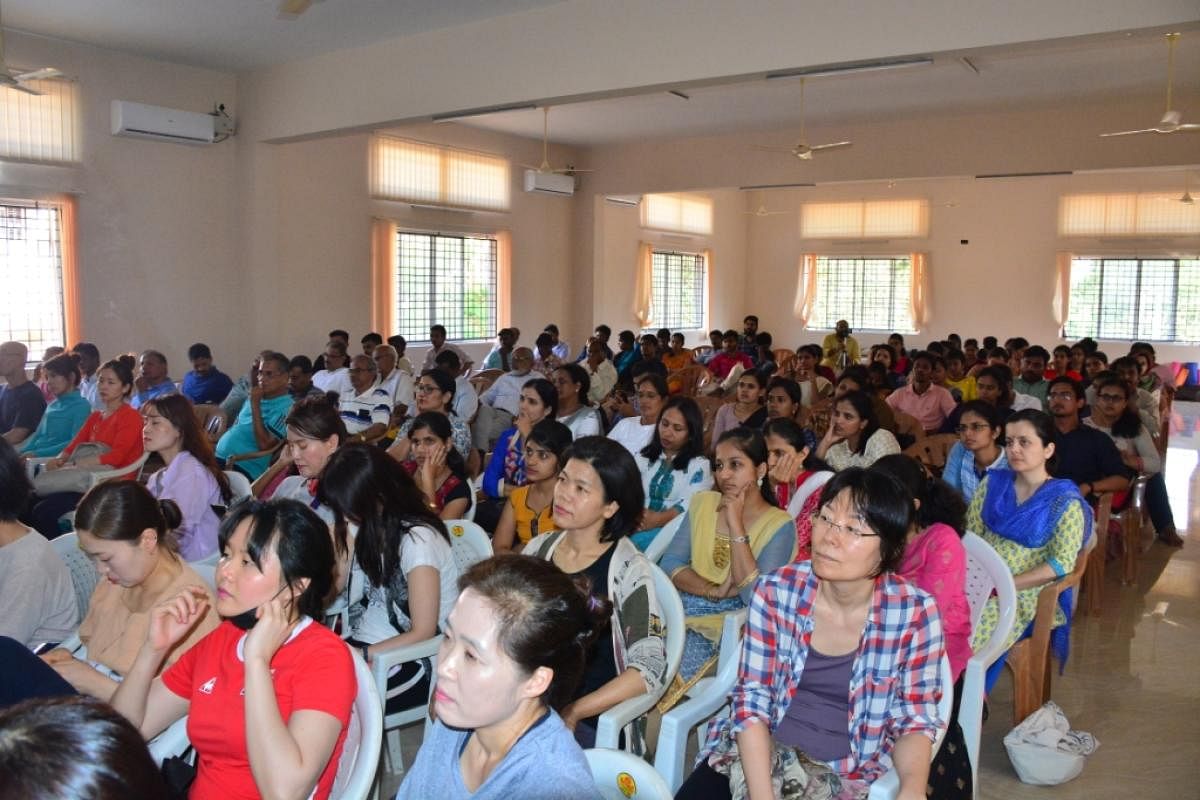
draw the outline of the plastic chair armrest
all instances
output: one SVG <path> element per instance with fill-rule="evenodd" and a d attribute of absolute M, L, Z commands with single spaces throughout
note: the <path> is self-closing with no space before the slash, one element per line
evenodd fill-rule
<path fill-rule="evenodd" d="M 436 656 L 443 637 L 440 634 L 429 639 L 415 643 L 402 645 L 372 654 L 371 663 L 372 676 L 377 686 L 385 686 L 389 671 L 396 666 L 423 658 Z"/>
<path fill-rule="evenodd" d="M 650 710 L 657 702 L 662 692 L 646 693 L 624 700 L 599 716 L 597 727 L 595 746 L 618 750 L 619 736 L 623 728 Z"/>

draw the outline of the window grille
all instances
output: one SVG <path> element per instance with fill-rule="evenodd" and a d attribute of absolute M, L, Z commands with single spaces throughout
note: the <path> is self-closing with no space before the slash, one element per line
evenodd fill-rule
<path fill-rule="evenodd" d="M 1188 343 L 1200 342 L 1200 258 L 1075 257 L 1071 264 L 1069 316 L 1063 332 L 1068 339 L 1087 337 L 1123 340 L 1146 340 Z"/>
<path fill-rule="evenodd" d="M 63 296 L 62 259 L 58 210 L 51 207 L 36 207 L 14 204 L 0 204 L 0 303 L 0 340 L 21 342 L 27 345 L 32 359 L 39 358 L 48 346 L 66 346 Z"/>
<path fill-rule="evenodd" d="M 857 257 L 817 256 L 817 295 L 808 324 L 812 328 L 833 328 L 838 320 L 846 319 L 854 330 L 914 332 L 911 304 L 911 258 L 907 256 Z"/>
<path fill-rule="evenodd" d="M 430 327 L 434 324 L 445 325 L 448 340 L 485 340 L 494 337 L 497 327 L 497 264 L 498 242 L 493 238 L 400 231 L 398 235 L 395 289 L 400 334 L 411 342 L 428 341 Z"/>
<path fill-rule="evenodd" d="M 654 331 L 663 327 L 674 330 L 701 330 L 706 328 L 706 260 L 702 254 L 683 252 L 654 250 L 652 257 L 652 292 L 653 326 L 646 331 Z"/>

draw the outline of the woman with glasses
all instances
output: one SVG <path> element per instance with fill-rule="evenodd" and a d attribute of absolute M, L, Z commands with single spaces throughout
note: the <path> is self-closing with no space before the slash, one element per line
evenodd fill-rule
<path fill-rule="evenodd" d="M 1115 443 L 1125 465 L 1141 474 L 1150 476 L 1144 489 L 1148 511 L 1159 538 L 1171 546 L 1181 547 L 1184 542 L 1176 531 L 1162 472 L 1162 460 L 1156 445 L 1140 417 L 1136 406 L 1137 394 L 1133 385 L 1120 379 L 1112 373 L 1103 373 L 1095 380 L 1096 399 L 1091 408 L 1091 415 L 1083 422 L 1106 433 Z"/>
<path fill-rule="evenodd" d="M 415 386 L 415 397 L 416 411 L 399 429 L 395 442 L 388 450 L 388 454 L 402 462 L 408 458 L 412 443 L 408 435 L 416 415 L 428 412 L 441 413 L 450 419 L 453 436 L 454 447 L 465 461 L 469 458 L 472 445 L 471 435 L 467 422 L 453 412 L 453 404 L 456 387 L 455 379 L 447 373 L 439 369 L 424 370 Z"/>
<path fill-rule="evenodd" d="M 1040 411 L 1026 410 L 1013 413 L 1005 426 L 1005 447 L 1009 468 L 992 470 L 983 478 L 968 508 L 966 527 L 986 540 L 1009 566 L 1018 589 L 1016 622 L 1005 644 L 1006 648 L 1017 642 L 1036 615 L 1038 595 L 1042 587 L 1071 573 L 1082 546 L 1091 534 L 1092 512 L 1073 481 L 1051 477 L 1055 464 L 1055 428 L 1050 416 Z M 1071 589 L 1060 594 L 1051 643 L 1059 658 L 1065 658 L 1071 607 Z M 990 598 L 972 634 L 972 645 L 976 648 L 989 640 L 999 619 L 997 599 Z M 1003 658 L 988 671 L 988 689 L 1000 672 Z"/>
<path fill-rule="evenodd" d="M 768 480 L 768 452 L 762 433 L 742 426 L 727 432 L 717 441 L 713 463 L 715 490 L 694 493 L 684 518 L 659 564 L 679 590 L 689 628 L 679 675 L 663 704 L 667 707 L 714 664 L 725 615 L 745 608 L 753 594 L 755 581 L 792 560 L 796 549 L 795 523 L 786 511 L 778 507 L 775 492 Z"/>
<path fill-rule="evenodd" d="M 949 451 L 942 478 L 962 495 L 965 501 L 970 502 L 987 470 L 1008 468 L 1003 445 L 1003 427 L 1000 410 L 993 405 L 981 400 L 973 400 L 961 405 L 955 431 L 960 438 Z"/>
<path fill-rule="evenodd" d="M 805 787 L 807 796 L 858 800 L 867 796 L 871 784 L 893 764 L 899 776 L 899 799 L 925 798 L 933 741 L 948 722 L 939 716 L 937 704 L 943 690 L 938 677 L 944 649 L 941 621 L 934 598 L 896 576 L 914 515 L 912 496 L 894 477 L 853 467 L 835 475 L 824 487 L 813 523 L 812 560 L 792 563 L 757 581 L 750 604 L 737 680 L 731 695 L 732 713 L 710 723 L 697 767 L 675 798 L 772 798 L 783 783 Z"/>

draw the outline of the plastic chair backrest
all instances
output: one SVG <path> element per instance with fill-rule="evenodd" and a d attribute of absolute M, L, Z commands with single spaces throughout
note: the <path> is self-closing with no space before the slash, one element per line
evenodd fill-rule
<path fill-rule="evenodd" d="M 330 796 L 346 800 L 366 800 L 373 788 L 375 775 L 379 760 L 383 733 L 382 707 L 371 672 L 358 653 L 351 651 L 357 682 L 357 692 Z"/>
<path fill-rule="evenodd" d="M 51 541 L 52 546 L 66 565 L 70 573 L 76 597 L 79 619 L 83 620 L 87 613 L 91 596 L 100 577 L 90 558 L 79 548 L 77 534 L 72 532 L 58 536 Z"/>
<path fill-rule="evenodd" d="M 231 496 L 229 504 L 230 507 L 241 500 L 252 496 L 253 491 L 249 478 L 241 472 L 236 470 L 224 470 L 225 474 L 229 482 L 231 492 Z"/>
<path fill-rule="evenodd" d="M 833 475 L 833 471 L 821 471 L 810 476 L 797 490 L 789 502 L 787 510 L 790 516 L 796 519 L 804 505 L 814 492 L 819 492 Z"/>
<path fill-rule="evenodd" d="M 647 547 L 644 554 L 651 562 L 656 564 L 662 557 L 681 525 L 685 515 L 681 513 L 664 525 Z"/>
<path fill-rule="evenodd" d="M 595 748 L 584 751 L 599 795 L 606 800 L 670 800 L 672 794 L 666 783 L 650 764 L 638 757 L 621 751 L 604 748 Z"/>
<path fill-rule="evenodd" d="M 479 480 L 472 478 L 468 478 L 467 483 L 469 494 L 469 506 L 464 518 L 469 521 L 474 521 L 474 517 L 477 509 L 478 502 Z"/>
<path fill-rule="evenodd" d="M 1016 591 L 1012 572 L 1000 556 L 986 541 L 976 534 L 969 532 L 963 538 L 962 542 L 967 555 L 966 595 L 971 608 L 972 630 L 978 623 L 985 605 L 994 592 L 997 596 L 1000 614 L 997 630 L 1004 630 L 998 638 L 994 633 L 992 639 L 976 654 L 986 656 L 985 661 L 989 665 L 999 657 L 1003 649 L 1003 644 L 1015 619 L 1016 603 Z"/>
<path fill-rule="evenodd" d="M 680 596 L 672 581 L 662 569 L 651 563 L 655 593 L 665 617 L 663 621 L 666 633 L 666 640 L 667 680 L 665 684 L 669 683 L 680 667 L 686 638 L 686 619 Z"/>
<path fill-rule="evenodd" d="M 461 574 L 478 561 L 491 557 L 493 553 L 491 542 L 481 527 L 470 520 L 462 519 L 444 522 L 450 534 L 450 542 L 455 560 Z"/>

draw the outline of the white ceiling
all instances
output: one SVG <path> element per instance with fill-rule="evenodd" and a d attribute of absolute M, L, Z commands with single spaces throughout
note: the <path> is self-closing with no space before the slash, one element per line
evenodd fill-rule
<path fill-rule="evenodd" d="M 323 53 L 556 4 L 563 0 L 319 0 L 295 21 L 278 19 L 279 0 L 2 0 L 3 22 L 6 28 L 85 43 L 174 62 L 225 70 L 243 70 L 281 63 Z"/>
<path fill-rule="evenodd" d="M 967 54 L 980 71 L 976 74 L 959 60 L 960 53 L 937 55 L 932 65 L 806 79 L 804 88 L 806 124 L 813 130 L 809 143 L 839 138 L 838 124 L 927 114 L 968 113 L 990 110 L 1052 106 L 1061 103 L 1148 95 L 1144 117 L 1129 124 L 1145 128 L 1157 123 L 1165 108 L 1166 46 L 1162 35 L 1148 33 L 1025 46 Z M 799 121 L 799 79 L 789 78 L 680 89 L 691 97 L 688 101 L 664 92 L 568 104 L 552 108 L 549 120 L 550 138 L 558 143 L 582 146 L 665 138 L 735 134 L 748 131 L 787 129 L 787 133 L 765 134 L 764 144 L 791 144 Z M 1177 42 L 1174 105 L 1184 112 L 1185 121 L 1200 122 L 1200 30 L 1191 30 Z M 517 135 L 541 137 L 543 115 L 540 109 L 495 114 L 461 120 L 465 124 Z"/>

